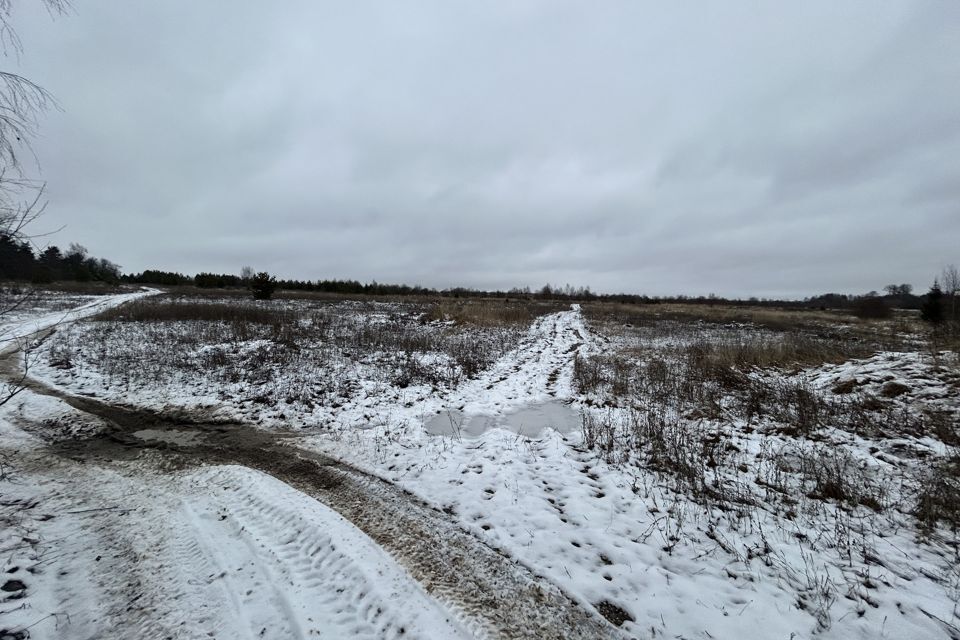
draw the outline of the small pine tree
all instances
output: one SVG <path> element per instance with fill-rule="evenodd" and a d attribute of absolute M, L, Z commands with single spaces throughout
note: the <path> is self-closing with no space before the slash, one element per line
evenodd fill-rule
<path fill-rule="evenodd" d="M 943 305 L 942 303 L 943 293 L 937 281 L 936 280 L 927 294 L 921 308 L 921 318 L 925 321 L 934 325 L 940 325 L 943 321 Z"/>
<path fill-rule="evenodd" d="M 250 280 L 250 288 L 254 298 L 258 300 L 266 300 L 271 298 L 277 286 L 277 280 L 267 272 L 259 272 Z"/>

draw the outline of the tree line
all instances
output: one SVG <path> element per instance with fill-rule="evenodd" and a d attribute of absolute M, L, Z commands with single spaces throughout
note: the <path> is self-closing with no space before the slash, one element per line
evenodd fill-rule
<path fill-rule="evenodd" d="M 639 294 L 596 294 L 589 287 L 557 286 L 547 284 L 537 290 L 527 287 L 504 290 L 486 290 L 463 287 L 439 289 L 424 286 L 332 279 L 309 280 L 277 279 L 264 272 L 258 273 L 246 266 L 239 275 L 205 272 L 190 276 L 178 272 L 150 269 L 134 274 L 121 274 L 120 267 L 109 260 L 92 257 L 83 246 L 72 243 L 65 252 L 54 245 L 36 252 L 27 240 L 0 233 L 0 280 L 26 281 L 42 284 L 57 281 L 99 281 L 114 284 L 122 283 L 167 286 L 192 286 L 208 289 L 248 289 L 260 298 L 269 298 L 275 290 L 318 292 L 343 295 L 398 296 L 424 296 L 457 298 L 480 297 L 508 299 L 583 301 L 595 300 L 634 304 L 663 304 L 674 303 L 844 310 L 863 318 L 888 318 L 894 308 L 919 310 L 923 318 L 935 323 L 960 321 L 960 272 L 954 264 L 943 269 L 925 295 L 916 295 L 911 284 L 891 284 L 883 287 L 883 293 L 872 291 L 859 295 L 828 293 L 797 300 L 758 298 L 726 298 L 711 294 L 704 296 L 651 296 Z"/>
<path fill-rule="evenodd" d="M 121 271 L 119 266 L 108 260 L 91 256 L 85 247 L 75 243 L 70 244 L 67 250 L 63 252 L 58 246 L 50 246 L 37 252 L 27 239 L 21 238 L 8 234 L 0 234 L 0 279 L 11 281 L 31 282 L 39 284 L 51 283 L 57 281 L 74 281 L 87 282 L 96 281 L 117 284 L 121 281 Z"/>
<path fill-rule="evenodd" d="M 921 310 L 928 295 L 915 295 L 911 284 L 891 284 L 884 287 L 883 292 L 871 291 L 859 295 L 828 293 L 799 300 L 786 300 L 770 298 L 728 298 L 711 294 L 704 296 L 653 296 L 638 294 L 600 294 L 592 292 L 589 287 L 557 286 L 547 284 L 537 290 L 526 287 L 503 290 L 487 290 L 463 287 L 439 289 L 417 285 L 379 283 L 375 281 L 368 283 L 352 280 L 327 279 L 313 280 L 275 279 L 264 273 L 256 274 L 247 266 L 239 275 L 202 272 L 192 276 L 160 270 L 147 270 L 137 274 L 123 275 L 123 281 L 127 283 L 168 286 L 194 286 L 202 288 L 250 288 L 255 279 L 259 279 L 261 289 L 267 281 L 271 289 L 328 293 L 344 295 L 403 296 L 431 296 L 457 298 L 480 297 L 510 299 L 534 299 L 582 302 L 594 300 L 634 304 L 666 304 L 670 303 L 844 310 L 864 318 L 888 318 L 894 308 Z M 948 267 L 938 280 L 950 281 L 946 274 L 956 267 Z M 945 295 L 951 300 L 960 294 L 960 288 Z"/>

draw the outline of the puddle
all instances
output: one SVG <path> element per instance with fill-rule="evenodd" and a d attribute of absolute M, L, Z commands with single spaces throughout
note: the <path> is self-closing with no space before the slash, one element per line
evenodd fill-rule
<path fill-rule="evenodd" d="M 200 432 L 191 430 L 173 430 L 143 429 L 132 433 L 133 436 L 145 441 L 162 442 L 169 444 L 184 446 L 189 446 L 197 443 Z"/>
<path fill-rule="evenodd" d="M 466 437 L 478 437 L 491 428 L 500 428 L 528 437 L 539 437 L 547 429 L 553 429 L 561 433 L 568 433 L 580 429 L 582 421 L 581 414 L 570 406 L 560 401 L 551 401 L 543 403 L 525 406 L 514 412 L 495 416 L 483 415 L 465 415 L 458 410 L 447 411 L 434 415 L 424 422 L 424 426 L 427 432 L 433 435 L 450 435 Z"/>

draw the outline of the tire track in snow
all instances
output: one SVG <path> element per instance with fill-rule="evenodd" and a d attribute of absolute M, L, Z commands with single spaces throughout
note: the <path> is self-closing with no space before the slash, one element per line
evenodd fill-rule
<path fill-rule="evenodd" d="M 37 610 L 52 602 L 58 615 L 49 625 L 32 628 L 30 637 L 66 639 L 109 638 L 180 639 L 225 638 L 295 640 L 320 637 L 399 640 L 409 638 L 457 639 L 469 637 L 427 593 L 414 582 L 385 552 L 338 515 L 276 479 L 243 467 L 213 467 L 171 476 L 153 473 L 142 464 L 76 465 L 46 456 L 35 458 L 45 483 L 60 486 L 47 503 L 59 516 L 52 520 L 47 534 L 57 541 L 57 572 L 44 583 L 31 583 L 41 595 Z M 130 511 L 96 508 L 122 502 L 130 507 Z M 63 485 L 65 476 L 73 479 L 72 486 Z"/>
<path fill-rule="evenodd" d="M 110 426 L 101 435 L 52 447 L 57 454 L 109 464 L 114 460 L 124 460 L 142 449 L 152 449 L 183 464 L 237 464 L 264 472 L 314 498 L 341 515 L 402 564 L 424 589 L 457 613 L 460 625 L 477 637 L 506 638 L 592 638 L 617 637 L 617 631 L 594 613 L 585 611 L 552 584 L 462 529 L 455 519 L 426 505 L 394 486 L 342 464 L 283 444 L 282 437 L 240 425 L 208 425 L 107 404 L 94 399 L 73 397 L 35 382 L 30 389 L 63 399 L 76 408 L 104 419 Z M 241 528 L 229 536 L 196 541 L 216 530 L 189 513 L 178 513 L 176 525 L 183 529 L 174 564 L 166 563 L 155 583 L 175 582 L 189 563 L 188 587 L 179 593 L 181 600 L 205 599 L 223 602 L 224 595 L 206 587 L 220 580 L 233 595 L 241 584 L 259 586 L 287 581 L 283 591 L 309 589 L 312 603 L 332 603 L 348 619 L 357 612 L 365 623 L 353 635 L 372 630 L 370 637 L 389 637 L 397 626 L 384 617 L 383 608 L 346 587 L 329 601 L 315 591 L 326 572 L 343 575 L 349 554 L 325 556 L 319 551 L 330 546 L 319 534 L 305 534 L 294 516 L 285 515 L 269 505 L 247 496 L 234 508 Z M 472 384 L 479 390 L 484 383 L 504 387 L 520 403 L 544 396 L 552 370 L 572 370 L 580 313 L 570 311 L 540 319 L 530 341 Z M 251 574 L 225 579 L 231 570 L 217 555 L 220 550 L 236 544 L 240 534 L 249 534 L 245 554 L 269 569 L 251 569 Z M 182 446 L 152 443 L 131 436 L 133 432 L 151 427 L 200 432 L 199 442 Z M 170 625 L 156 615 L 144 619 L 143 637 L 151 637 Z M 281 611 L 286 619 L 295 615 L 280 597 L 275 595 L 268 610 Z M 229 609 L 245 608 L 248 600 L 230 601 Z M 275 537 L 292 526 L 295 533 L 279 541 Z M 251 613 L 241 628 L 259 625 Z M 298 629 L 292 628 L 279 637 L 297 637 Z M 410 630 L 402 626 L 397 638 Z"/>
<path fill-rule="evenodd" d="M 400 561 L 425 589 L 460 614 L 460 622 L 477 637 L 510 638 L 602 638 L 616 635 L 598 616 L 588 614 L 554 586 L 463 530 L 455 520 L 404 493 L 392 485 L 315 454 L 282 450 L 275 454 L 253 451 L 240 454 L 236 462 L 269 473 L 319 500 L 337 511 Z"/>
<path fill-rule="evenodd" d="M 525 405 L 534 404 L 555 398 L 566 401 L 572 398 L 572 383 L 574 363 L 577 355 L 589 347 L 591 337 L 583 322 L 579 308 L 575 306 L 570 310 L 556 313 L 538 318 L 517 348 L 508 353 L 475 380 L 466 383 L 449 395 L 444 404 L 467 413 L 488 413 L 493 410 L 505 411 Z M 500 404 L 490 403 L 493 397 Z"/>
<path fill-rule="evenodd" d="M 151 456 L 167 466 L 236 464 L 263 472 L 323 503 L 310 502 L 313 510 L 333 509 L 401 564 L 423 588 L 457 614 L 458 627 L 467 629 L 473 637 L 508 638 L 604 638 L 618 635 L 599 616 L 585 611 L 553 585 L 464 530 L 453 517 L 432 508 L 393 485 L 326 458 L 288 445 L 281 436 L 241 425 L 186 424 L 182 421 L 110 405 L 91 398 L 70 399 L 79 406 L 109 422 L 107 431 L 84 440 L 57 443 L 49 449 L 60 456 L 109 466 L 149 450 L 150 456 L 138 458 L 134 465 L 146 463 Z M 256 593 L 257 585 L 284 583 L 284 591 L 309 589 L 323 572 L 306 574 L 294 565 L 326 542 L 318 537 L 302 537 L 307 528 L 274 507 L 248 498 L 246 505 L 224 504 L 241 514 L 236 520 L 263 548 L 248 547 L 244 557 L 253 556 L 277 574 L 260 573 L 246 579 Z M 171 520 L 148 522 L 144 525 L 179 529 L 178 538 L 185 547 L 174 551 L 156 574 L 139 574 L 139 582 L 181 590 L 180 601 L 221 602 L 220 607 L 234 608 L 211 586 L 239 567 L 228 567 L 209 550 L 237 546 L 239 532 L 202 543 L 193 542 L 201 523 L 174 508 Z M 142 440 L 130 434 L 146 427 L 187 430 L 198 435 L 191 444 L 179 446 Z M 158 631 L 171 628 L 175 618 L 164 605 L 154 605 L 158 610 L 146 618 L 140 637 L 166 637 Z M 377 609 L 357 607 L 368 626 L 351 631 L 354 636 L 380 624 Z M 206 614 L 192 623 L 199 628 L 224 622 Z M 311 591 L 309 597 L 314 604 L 327 602 L 322 594 Z M 333 601 L 342 608 L 349 597 L 339 593 Z M 335 573 L 343 559 L 330 559 L 330 567 Z M 283 603 L 277 602 L 268 611 L 284 610 Z M 215 626 L 230 637 L 239 633 Z M 362 553 L 374 553 L 377 547 L 373 545 Z M 292 528 L 287 538 L 276 538 Z M 207 524 L 204 535 L 215 529 Z M 376 631 L 366 637 L 381 637 Z"/>
<path fill-rule="evenodd" d="M 245 567 L 237 567 L 236 573 L 245 578 L 247 596 L 241 606 L 248 608 L 264 597 L 262 590 L 270 590 L 269 599 L 291 624 L 302 620 L 301 627 L 307 627 L 317 619 L 326 618 L 347 629 L 350 637 L 395 639 L 419 636 L 416 620 L 389 604 L 389 594 L 378 593 L 373 582 L 379 577 L 365 575 L 353 562 L 350 554 L 356 554 L 360 549 L 346 550 L 336 536 L 315 526 L 299 511 L 279 502 L 266 492 L 259 490 L 251 491 L 248 486 L 250 478 L 229 469 L 215 469 L 203 474 L 212 487 L 225 491 L 217 501 L 231 530 L 231 536 L 241 539 L 246 550 L 243 556 L 257 559 Z M 308 610 L 299 611 L 286 595 L 289 590 L 310 592 Z M 302 629 L 291 629 L 284 637 L 309 637 Z"/>

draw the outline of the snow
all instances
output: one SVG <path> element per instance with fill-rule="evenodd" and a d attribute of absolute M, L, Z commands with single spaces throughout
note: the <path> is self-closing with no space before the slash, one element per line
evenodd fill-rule
<path fill-rule="evenodd" d="M 510 418 L 549 400 L 569 412 L 622 419 L 625 410 L 586 407 L 572 387 L 573 353 L 601 352 L 605 343 L 585 330 L 581 316 L 573 311 L 548 317 L 535 324 L 519 348 L 477 379 L 456 389 L 444 401 L 420 404 L 405 412 L 395 411 L 388 426 L 334 438 L 319 436 L 307 443 L 377 473 L 458 516 L 466 528 L 548 578 L 585 606 L 613 603 L 634 618 L 622 626 L 627 635 L 695 638 L 748 636 L 763 628 L 762 637 L 944 638 L 945 621 L 956 620 L 956 601 L 948 592 L 957 579 L 955 542 L 919 541 L 910 516 L 895 510 L 874 519 L 861 508 L 852 514 L 836 506 L 800 498 L 805 511 L 791 517 L 761 507 L 742 519 L 696 503 L 653 474 L 639 468 L 608 464 L 583 448 L 579 434 L 551 429 L 553 419 L 527 425 L 521 438 Z M 813 445 L 755 431 L 736 435 L 746 465 L 766 447 L 800 447 L 805 456 Z M 873 443 L 846 433 L 835 444 L 866 465 L 883 465 L 868 452 Z M 863 535 L 856 544 L 845 540 L 857 526 Z M 911 449 L 930 445 L 912 438 Z M 892 501 L 905 500 L 905 495 L 893 494 Z"/>
<path fill-rule="evenodd" d="M 0 350 L 8 348 L 11 344 L 23 340 L 29 336 L 54 326 L 85 318 L 136 299 L 157 294 L 158 290 L 144 287 L 139 291 L 125 294 L 94 296 L 54 296 L 52 305 L 47 299 L 41 298 L 38 305 L 29 298 L 25 300 L 22 307 L 0 317 Z M 44 306 L 61 307 L 65 302 L 71 306 L 48 311 Z"/>
<path fill-rule="evenodd" d="M 852 386 L 850 393 L 884 395 L 885 386 L 915 409 L 927 406 L 955 410 L 960 409 L 960 371 L 951 371 L 951 364 L 956 368 L 957 354 L 946 352 L 939 354 L 936 360 L 930 355 L 918 352 L 911 353 L 879 352 L 869 358 L 853 360 L 837 365 L 827 365 L 809 372 L 808 379 L 817 388 L 827 390 L 836 388 L 838 384 L 846 382 Z M 888 386 L 896 384 L 899 388 Z"/>
<path fill-rule="evenodd" d="M 1 618 L 4 628 L 29 628 L 32 638 L 138 637 L 227 638 L 461 638 L 470 636 L 380 547 L 333 511 L 270 476 L 242 467 L 215 467 L 173 476 L 131 474 L 104 468 L 70 468 L 70 483 L 54 468 L 33 477 L 40 480 L 38 488 L 3 487 L 4 500 L 33 500 L 44 512 L 26 514 L 25 537 L 36 541 L 27 555 L 7 554 L 6 572 L 14 566 L 28 587 L 27 607 L 9 612 Z"/>
<path fill-rule="evenodd" d="M 951 449 L 940 440 L 923 434 L 888 433 L 871 436 L 826 424 L 814 439 L 783 434 L 774 423 L 669 416 L 697 437 L 716 432 L 735 449 L 732 468 L 710 472 L 745 497 L 735 508 L 694 500 L 667 475 L 631 460 L 618 460 L 586 447 L 580 429 L 583 419 L 609 422 L 622 437 L 649 407 L 596 406 L 574 388 L 574 360 L 608 352 L 618 340 L 591 331 L 578 308 L 538 318 L 512 349 L 476 377 L 451 384 L 398 386 L 374 374 L 373 361 L 299 361 L 270 384 L 281 390 L 312 366 L 316 385 L 338 377 L 349 390 L 341 406 L 266 408 L 237 400 L 244 388 L 198 374 L 147 381 L 107 375 L 83 357 L 68 371 L 41 363 L 34 372 L 47 383 L 143 406 L 203 408 L 211 414 L 294 431 L 299 446 L 334 456 L 397 485 L 458 518 L 461 527 L 547 579 L 590 611 L 613 605 L 630 616 L 620 629 L 624 637 L 939 638 L 957 636 L 960 577 L 956 534 L 944 529 L 921 533 L 908 506 L 919 488 L 915 473 L 930 459 L 946 456 Z M 207 610 L 161 614 L 162 621 L 188 614 L 191 624 L 229 634 L 265 624 L 292 634 L 312 628 L 300 604 L 319 595 L 289 565 L 273 539 L 277 522 L 287 531 L 330 531 L 350 526 L 275 480 L 236 467 L 185 474 L 168 493 L 183 502 L 179 506 L 157 502 L 156 513 L 173 512 L 170 522 L 205 539 L 204 563 L 185 582 L 236 567 L 228 593 L 257 593 L 279 580 L 292 583 L 282 594 L 292 600 L 257 607 L 243 600 L 225 606 L 214 582 L 183 591 L 182 598 L 244 610 L 247 620 L 225 620 Z M 889 400 L 892 408 L 915 415 L 924 407 L 957 416 L 957 379 L 922 353 L 881 352 L 869 358 L 793 372 L 767 371 L 758 374 L 832 393 L 840 382 L 855 380 L 853 396 L 882 395 L 891 381 L 907 387 Z M 384 570 L 388 586 L 375 595 L 387 621 L 437 637 L 453 637 L 461 630 L 417 590 L 369 539 L 342 541 L 335 546 L 360 550 L 342 561 L 355 564 L 352 575 Z M 845 455 L 851 480 L 867 482 L 883 499 L 882 511 L 813 497 L 804 466 L 828 460 Z M 244 553 L 257 553 L 270 571 L 243 570 L 241 555 L 222 557 L 246 534 L 247 520 L 255 542 Z M 665 335 L 646 340 L 636 352 L 639 359 L 683 344 L 687 337 Z M 385 627 L 351 613 L 335 634 L 381 632 Z M 273 347 L 256 337 L 244 344 L 216 346 L 240 354 Z M 423 367 L 450 365 L 443 353 L 417 354 Z M 295 558 L 316 542 L 294 536 Z M 397 605 L 396 594 L 410 591 L 417 597 Z M 388 322 L 387 314 L 370 314 L 375 323 Z M 401 615 L 423 610 L 425 618 L 409 619 Z M 120 327 L 136 342 L 136 328 Z M 263 503 L 282 505 L 272 512 Z"/>
<path fill-rule="evenodd" d="M 0 596 L 0 633 L 27 633 L 33 639 L 109 637 L 138 638 L 464 638 L 473 636 L 376 543 L 331 509 L 272 477 L 244 467 L 220 466 L 173 473 L 156 473 L 139 464 L 81 465 L 45 453 L 36 425 L 51 429 L 64 420 L 76 436 L 90 420 L 59 399 L 27 391 L 0 409 L 0 544 L 5 590 Z M 95 299 L 68 313 L 27 314 L 4 326 L 7 334 L 21 337 L 153 292 L 143 292 Z M 167 441 L 179 435 L 143 429 L 136 436 Z"/>

